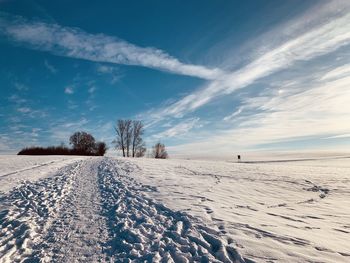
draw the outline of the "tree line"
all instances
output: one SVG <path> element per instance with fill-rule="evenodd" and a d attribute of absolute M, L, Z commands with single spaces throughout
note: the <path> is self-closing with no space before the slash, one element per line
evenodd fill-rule
<path fill-rule="evenodd" d="M 95 139 L 91 134 L 83 131 L 78 131 L 71 135 L 69 139 L 69 143 L 72 148 L 67 147 L 63 145 L 58 146 L 40 147 L 28 147 L 21 150 L 17 155 L 77 155 L 98 156 L 102 156 L 106 153 L 107 149 L 106 143 L 97 141 Z M 144 124 L 139 120 L 121 119 L 117 121 L 115 128 L 116 138 L 112 143 L 114 143 L 117 150 L 120 150 L 123 157 L 144 157 L 147 151 L 146 145 L 143 139 L 144 132 Z M 157 142 L 152 148 L 151 157 L 159 159 L 165 159 L 169 157 L 164 144 Z"/>
<path fill-rule="evenodd" d="M 107 150 L 107 145 L 103 142 L 97 142 L 93 136 L 87 132 L 79 131 L 70 136 L 69 141 L 72 148 L 67 147 L 63 145 L 58 146 L 38 147 L 37 146 L 33 147 L 28 147 L 24 148 L 18 152 L 18 155 L 74 155 L 97 156 L 103 156 Z"/>

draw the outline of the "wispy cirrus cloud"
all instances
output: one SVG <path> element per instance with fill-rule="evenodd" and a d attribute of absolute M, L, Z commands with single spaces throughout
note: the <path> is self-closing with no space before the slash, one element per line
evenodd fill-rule
<path fill-rule="evenodd" d="M 149 111 L 145 115 L 151 116 L 151 119 L 157 119 L 161 120 L 166 117 L 181 117 L 207 104 L 217 97 L 230 94 L 237 90 L 248 86 L 260 79 L 282 70 L 289 68 L 301 61 L 308 61 L 332 52 L 340 48 L 350 44 L 350 13 L 346 13 L 322 24 L 314 27 L 307 31 L 291 39 L 268 51 L 243 67 L 229 74 L 222 75 L 215 80 L 211 81 L 202 88 L 163 108 Z"/>
<path fill-rule="evenodd" d="M 179 123 L 160 133 L 156 134 L 153 135 L 152 138 L 157 139 L 165 138 L 169 138 L 181 135 L 182 136 L 188 132 L 195 127 L 200 127 L 200 125 L 198 125 L 200 119 L 198 118 L 189 118 L 191 119 L 183 120 Z"/>
<path fill-rule="evenodd" d="M 236 111 L 231 114 L 227 116 L 225 116 L 223 120 L 226 121 L 228 121 L 232 119 L 242 113 L 242 112 L 244 108 L 242 105 L 241 107 L 239 107 Z"/>
<path fill-rule="evenodd" d="M 22 44 L 31 48 L 50 52 L 57 55 L 88 60 L 92 61 L 148 67 L 177 74 L 192 76 L 207 79 L 215 79 L 223 73 L 222 70 L 215 68 L 214 69 L 203 66 L 183 63 L 176 58 L 173 57 L 161 50 L 151 47 L 140 47 L 117 38 L 101 34 L 89 34 L 77 28 L 63 27 L 56 24 L 49 24 L 41 22 L 33 22 L 17 16 L 12 16 L 2 13 L 0 16 L 0 32 L 14 42 Z"/>
<path fill-rule="evenodd" d="M 336 78 L 348 76 L 350 75 L 350 64 L 345 64 L 347 65 L 344 65 L 337 67 L 326 74 L 320 79 L 323 80 L 327 80 L 325 81 L 331 80 L 338 79 Z"/>
<path fill-rule="evenodd" d="M 246 65 L 231 73 L 223 75 L 220 79 L 209 82 L 202 88 L 163 108 L 149 111 L 143 115 L 150 120 L 151 124 L 174 117 L 181 118 L 187 114 L 195 111 L 217 98 L 229 95 L 234 93 L 238 95 L 240 90 L 269 77 L 280 71 L 305 67 L 309 63 L 317 60 L 320 66 L 315 68 L 316 72 L 305 69 L 303 73 L 290 79 L 285 79 L 274 87 L 270 86 L 269 92 L 262 94 L 257 94 L 242 101 L 234 112 L 225 116 L 223 120 L 233 124 L 227 124 L 223 130 L 221 120 L 212 122 L 208 132 L 202 131 L 200 137 L 205 139 L 194 139 L 189 143 L 175 146 L 170 149 L 175 152 L 194 152 L 197 148 L 201 152 L 206 150 L 210 152 L 214 148 L 228 153 L 235 149 L 247 149 L 261 145 L 285 142 L 307 138 L 346 138 L 350 130 L 350 126 L 346 120 L 350 107 L 350 94 L 347 89 L 350 83 L 348 64 L 333 67 L 336 60 L 329 64 L 322 60 L 322 56 L 329 55 L 342 48 L 348 48 L 350 44 L 350 14 L 348 10 L 327 18 L 321 17 L 318 24 L 314 22 L 311 28 L 300 30 L 300 34 L 296 35 L 294 30 L 293 37 L 277 45 L 269 45 L 274 47 L 266 50 Z M 291 24 L 305 27 L 305 23 L 300 22 Z M 323 7 L 322 16 L 328 14 Z M 311 72 L 316 76 L 307 76 Z M 215 131 L 215 126 L 220 128 Z M 313 14 L 315 20 L 317 15 Z M 191 134 L 196 138 L 196 134 Z"/>
<path fill-rule="evenodd" d="M 92 94 L 97 90 L 96 86 L 92 86 L 88 89 L 88 93 L 90 94 Z"/>
<path fill-rule="evenodd" d="M 111 76 L 110 83 L 113 84 L 117 83 L 122 77 L 122 75 L 119 71 L 117 67 L 113 66 L 101 65 L 97 65 L 96 69 L 97 73 L 103 75 L 101 74 L 106 74 Z"/>
<path fill-rule="evenodd" d="M 346 138 L 350 138 L 350 133 L 346 134 L 340 134 L 332 136 L 330 136 L 323 139 L 333 139 Z"/>
<path fill-rule="evenodd" d="M 44 109 L 37 110 L 30 107 L 24 106 L 17 108 L 17 112 L 18 112 L 27 117 L 28 118 L 44 118 L 48 115 L 46 110 Z"/>
<path fill-rule="evenodd" d="M 86 130 L 87 125 L 89 124 L 89 120 L 85 119 L 87 118 L 81 117 L 83 118 L 71 120 L 73 119 L 64 119 L 60 120 L 55 123 L 50 124 L 50 128 L 49 126 L 48 130 L 52 140 L 58 142 L 66 142 L 73 133 L 80 130 Z"/>
<path fill-rule="evenodd" d="M 25 99 L 17 94 L 13 94 L 9 97 L 8 98 L 9 101 L 14 103 L 18 105 L 22 104 L 27 102 L 27 99 Z"/>
<path fill-rule="evenodd" d="M 350 111 L 350 90 L 347 88 L 350 84 L 350 77 L 347 76 L 323 83 L 319 81 L 316 74 L 315 79 L 298 85 L 303 91 L 280 93 L 271 88 L 270 94 L 258 95 L 256 97 L 244 99 L 241 106 L 241 113 L 245 110 L 249 110 L 256 113 L 242 116 L 235 111 L 232 115 L 236 114 L 237 118 L 232 118 L 229 114 L 227 120 L 237 124 L 234 128 L 230 127 L 224 130 L 220 130 L 213 134 L 212 132 L 205 134 L 205 140 L 198 140 L 195 142 L 172 147 L 173 152 L 187 152 L 188 150 L 195 151 L 195 149 L 199 149 L 210 152 L 213 147 L 221 152 L 230 152 L 234 149 L 249 149 L 258 147 L 262 148 L 269 144 L 277 144 L 283 142 L 297 141 L 306 138 L 337 139 L 348 138 L 350 130 L 350 124 L 348 120 L 348 116 Z M 286 88 L 294 88 L 280 86 L 281 89 Z"/>
<path fill-rule="evenodd" d="M 46 60 L 44 62 L 45 67 L 53 74 L 56 74 L 58 70 L 50 63 L 48 62 L 50 61 Z"/>
<path fill-rule="evenodd" d="M 57 55 L 99 62 L 96 71 L 102 74 L 114 74 L 111 64 L 120 64 L 141 66 L 179 74 L 197 77 L 208 80 L 204 86 L 179 99 L 173 99 L 164 106 L 142 113 L 140 117 L 147 120 L 147 127 L 154 128 L 152 124 L 165 120 L 172 126 L 154 130 L 152 138 L 178 138 L 200 124 L 198 118 L 183 118 L 219 98 L 236 96 L 238 92 L 263 79 L 279 72 L 297 67 L 306 62 L 315 60 L 350 45 L 350 25 L 349 2 L 341 1 L 326 1 L 320 13 L 316 8 L 312 14 L 308 13 L 279 28 L 276 35 L 284 35 L 273 39 L 269 33 L 264 41 L 258 43 L 269 43 L 255 48 L 247 57 L 246 64 L 228 73 L 226 65 L 231 63 L 232 57 L 226 55 L 225 70 L 184 63 L 162 51 L 151 47 L 140 47 L 114 37 L 98 34 L 88 34 L 80 29 L 65 27 L 59 25 L 29 21 L 19 17 L 10 17 L 0 13 L 0 33 L 15 43 L 34 49 L 50 52 Z M 327 72 L 316 81 L 305 83 L 299 82 L 297 88 L 291 92 L 291 87 L 280 83 L 279 90 L 264 94 L 255 94 L 250 98 L 241 100 L 241 105 L 234 105 L 230 114 L 211 123 L 216 124 L 224 119 L 227 129 L 220 128 L 214 134 L 211 129 L 199 139 L 195 134 L 191 140 L 197 142 L 176 147 L 184 149 L 226 149 L 229 153 L 234 146 L 241 147 L 270 143 L 317 135 L 326 138 L 342 138 L 350 132 L 347 119 L 350 95 L 346 88 L 350 83 L 347 77 L 350 71 L 348 65 L 342 65 Z M 68 138 L 67 130 L 63 133 L 57 134 L 56 138 Z M 92 111 L 94 107 L 91 99 L 86 102 Z M 95 91 L 94 85 L 88 91 L 91 97 Z M 82 122 L 80 126 L 68 127 L 72 129 L 88 126 Z M 74 91 L 66 90 L 69 95 Z M 344 11 L 338 12 L 341 7 Z M 245 115 L 248 110 L 251 114 Z M 337 2 L 342 3 L 337 7 Z"/>
<path fill-rule="evenodd" d="M 15 88 L 19 91 L 24 91 L 28 90 L 28 87 L 22 83 L 16 82 L 13 83 L 13 84 Z"/>
<path fill-rule="evenodd" d="M 32 109 L 28 107 L 21 107 L 16 109 L 18 110 L 17 111 L 21 113 L 27 113 L 32 112 Z"/>
<path fill-rule="evenodd" d="M 110 73 L 110 74 L 115 72 L 115 67 L 108 66 L 104 65 L 98 65 L 96 68 L 97 72 L 100 73 L 104 74 L 109 73 Z"/>

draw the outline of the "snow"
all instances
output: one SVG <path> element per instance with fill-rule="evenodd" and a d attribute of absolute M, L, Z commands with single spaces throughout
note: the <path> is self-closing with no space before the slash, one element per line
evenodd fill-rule
<path fill-rule="evenodd" d="M 204 221 L 206 225 L 221 231 L 226 238 L 234 240 L 235 246 L 243 256 L 258 262 L 275 261 L 305 262 L 310 261 L 335 262 L 350 262 L 350 158 L 326 159 L 312 160 L 314 161 L 237 163 L 220 161 L 164 160 L 135 159 L 129 161 L 141 167 L 132 177 L 144 184 L 157 187 L 158 191 L 148 192 L 147 196 L 165 204 L 172 209 L 183 211 Z"/>
<path fill-rule="evenodd" d="M 144 192 L 155 191 L 155 188 L 143 185 L 134 180 L 130 176 L 138 167 L 122 160 L 93 157 L 83 160 L 76 160 L 72 163 L 63 167 L 51 176 L 31 182 L 25 181 L 20 184 L 7 193 L 1 196 L 0 219 L 1 228 L 0 237 L 0 262 L 74 262 L 78 261 L 89 262 L 122 262 L 132 260 L 136 261 L 171 262 L 191 262 L 195 261 L 210 262 L 244 262 L 244 260 L 230 244 L 220 236 L 219 232 L 204 225 L 196 224 L 189 215 L 171 209 L 144 196 Z"/>
<path fill-rule="evenodd" d="M 0 262 L 38 262 L 125 262 L 191 262 L 195 261 L 210 262 L 269 262 L 273 261 L 292 262 L 349 262 L 350 256 L 350 158 L 312 160 L 306 161 L 237 163 L 222 161 L 170 159 L 166 160 L 96 157 L 50 156 L 0 156 L 0 163 Z"/>
<path fill-rule="evenodd" d="M 5 155 L 0 155 L 0 192 L 7 192 L 24 180 L 33 181 L 49 176 L 54 173 L 60 168 L 69 164 L 77 160 L 83 159 L 85 157 L 58 156 L 27 156 Z"/>

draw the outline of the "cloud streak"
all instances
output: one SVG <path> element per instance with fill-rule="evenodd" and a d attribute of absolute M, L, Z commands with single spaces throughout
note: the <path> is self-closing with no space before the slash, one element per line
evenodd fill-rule
<path fill-rule="evenodd" d="M 177 146 L 173 149 L 189 152 L 197 149 L 210 151 L 214 148 L 229 152 L 235 147 L 244 148 L 320 135 L 323 139 L 347 138 L 350 131 L 348 119 L 350 94 L 348 89 L 350 82 L 349 76 L 350 68 L 348 64 L 334 68 L 311 82 L 303 83 L 297 80 L 287 80 L 293 85 L 279 85 L 277 93 L 270 84 L 269 93 L 257 94 L 247 99 L 243 99 L 234 112 L 211 122 L 208 130 L 199 131 L 200 136 L 190 131 L 199 126 L 199 118 L 182 118 L 219 98 L 223 98 L 247 87 L 278 72 L 295 68 L 300 69 L 310 62 L 350 45 L 350 13 L 344 11 L 337 13 L 334 8 L 327 14 L 325 4 L 320 14 L 312 13 L 313 21 L 293 21 L 285 24 L 294 26 L 289 32 L 264 46 L 258 47 L 249 61 L 240 68 L 230 72 L 220 69 L 184 63 L 161 50 L 150 47 L 140 47 L 114 37 L 101 34 L 89 34 L 77 28 L 63 27 L 59 25 L 29 21 L 19 17 L 12 17 L 0 13 L 0 33 L 14 43 L 37 50 L 46 51 L 56 55 L 98 62 L 97 73 L 102 74 L 115 74 L 114 67 L 105 63 L 141 66 L 182 75 L 192 76 L 208 80 L 204 86 L 179 99 L 137 116 L 147 120 L 146 126 L 152 128 L 152 124 L 163 121 L 177 124 L 171 127 L 153 125 L 151 139 L 178 138 L 185 133 L 194 143 Z M 64 92 L 71 95 L 75 90 L 67 87 Z M 64 134 L 56 134 L 56 139 L 68 135 L 66 130 Z M 26 115 L 27 110 L 23 107 L 16 109 Z M 95 90 L 93 85 L 88 91 L 91 97 Z M 77 126 L 67 128 L 85 127 L 87 123 L 82 123 Z M 213 133 L 219 121 L 220 129 Z M 307 14 L 296 19 L 304 20 Z M 298 83 L 298 88 L 294 86 L 293 81 Z M 201 125 L 204 120 L 201 114 Z M 233 59 L 228 56 L 227 60 Z"/>
<path fill-rule="evenodd" d="M 140 47 L 118 38 L 101 34 L 89 34 L 77 28 L 63 27 L 59 25 L 28 21 L 21 17 L 14 17 L 0 12 L 0 32 L 16 43 L 19 43 L 31 48 L 50 52 L 57 55 L 99 62 L 106 62 L 118 64 L 131 65 L 147 67 L 178 74 L 191 76 L 210 80 L 218 78 L 223 72 L 216 68 L 212 69 L 203 66 L 183 63 L 161 50 L 151 47 Z"/>
<path fill-rule="evenodd" d="M 180 135 L 182 136 L 191 130 L 192 128 L 200 126 L 198 125 L 199 121 L 199 118 L 192 118 L 190 119 L 181 121 L 181 122 L 162 132 L 158 134 L 154 134 L 152 137 L 155 139 L 168 138 L 174 137 Z"/>
<path fill-rule="evenodd" d="M 350 44 L 350 14 L 348 13 L 306 32 L 301 35 L 289 40 L 275 48 L 267 52 L 242 68 L 229 74 L 222 75 L 217 79 L 208 83 L 206 86 L 190 94 L 161 110 L 157 109 L 154 113 L 148 112 L 153 119 L 162 119 L 167 116 L 172 117 L 180 117 L 201 107 L 212 101 L 216 97 L 224 95 L 228 95 L 236 91 L 252 84 L 256 81 L 277 72 L 288 68 L 300 61 L 307 61 L 323 55 L 328 54 L 342 47 Z"/>
<path fill-rule="evenodd" d="M 324 83 L 313 80 L 302 85 L 303 91 L 296 93 L 283 94 L 275 93 L 271 90 L 269 91 L 275 95 L 264 95 L 246 99 L 241 103 L 244 109 L 257 112 L 254 114 L 239 117 L 231 122 L 239 122 L 237 127 L 219 131 L 217 135 L 206 135 L 205 140 L 173 147 L 173 150 L 177 152 L 188 152 L 188 150 L 199 149 L 210 152 L 213 147 L 221 152 L 230 152 L 234 149 L 248 149 L 257 147 L 262 148 L 269 144 L 277 144 L 283 142 L 298 141 L 304 138 L 339 139 L 348 137 L 350 130 L 350 123 L 347 121 L 350 110 L 350 91 L 348 87 L 350 83 L 350 77 L 345 77 Z M 226 120 L 230 120 L 231 114 Z"/>
<path fill-rule="evenodd" d="M 46 60 L 44 62 L 45 67 L 53 74 L 56 74 L 57 73 L 57 69 Z"/>

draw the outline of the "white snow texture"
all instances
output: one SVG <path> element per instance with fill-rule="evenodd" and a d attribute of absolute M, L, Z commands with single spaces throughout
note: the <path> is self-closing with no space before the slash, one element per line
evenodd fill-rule
<path fill-rule="evenodd" d="M 233 163 L 218 161 L 131 159 L 100 157 L 53 157 L 5 156 L 0 158 L 0 262 L 350 262 L 350 164 L 348 159 L 295 162 L 265 163 Z"/>

